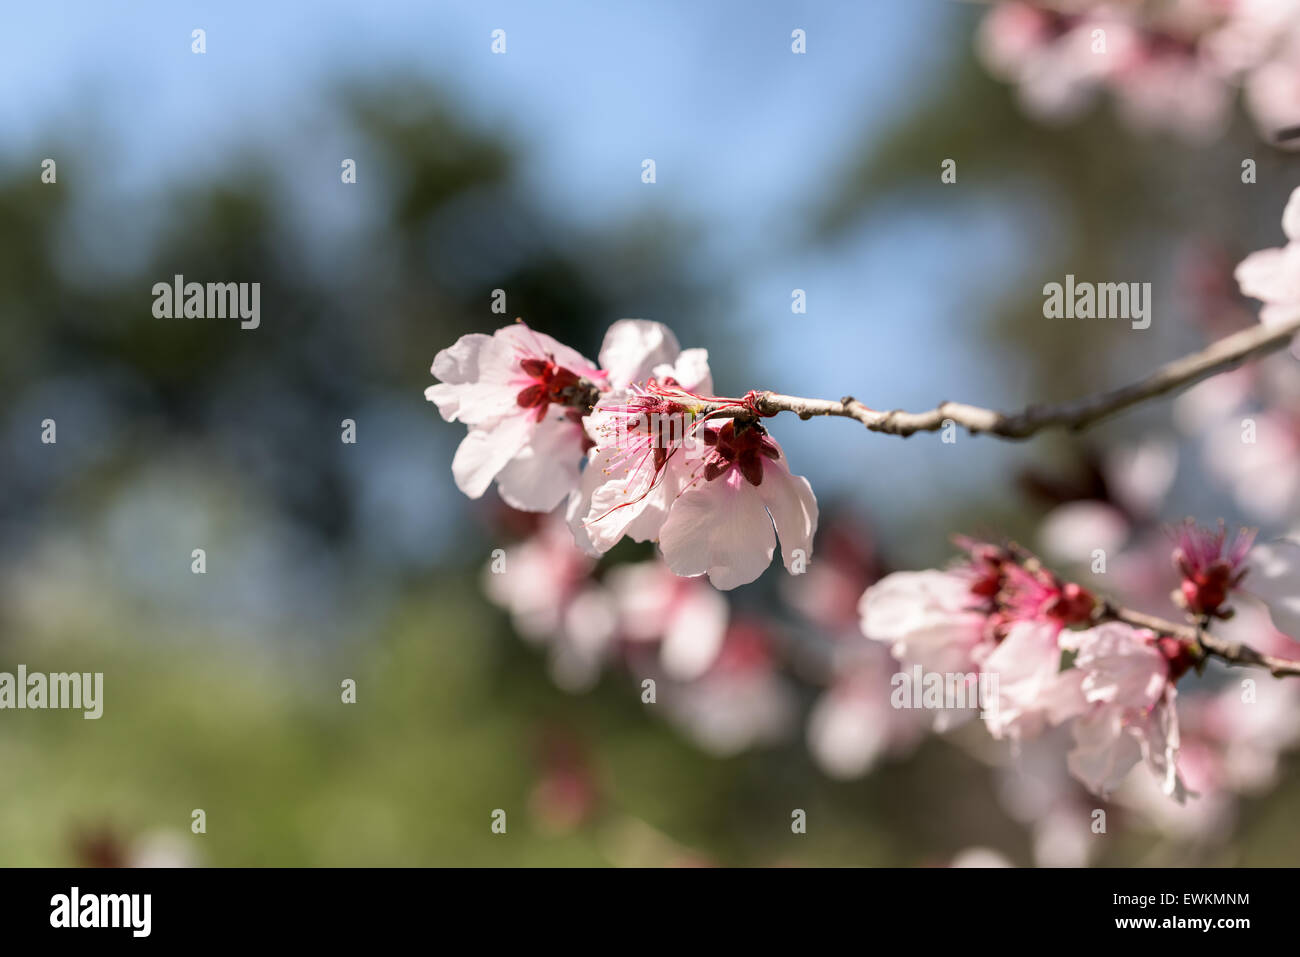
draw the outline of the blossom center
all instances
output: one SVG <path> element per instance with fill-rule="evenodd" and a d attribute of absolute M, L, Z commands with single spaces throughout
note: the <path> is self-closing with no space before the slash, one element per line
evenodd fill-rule
<path fill-rule="evenodd" d="M 567 405 L 579 389 L 580 377 L 568 369 L 558 365 L 553 359 L 527 358 L 520 361 L 521 370 L 532 381 L 517 393 L 516 402 L 522 408 L 533 409 L 536 419 L 540 421 L 545 415 L 550 404 Z"/>
<path fill-rule="evenodd" d="M 743 477 L 754 486 L 760 486 L 763 478 L 763 459 L 779 460 L 780 452 L 763 427 L 755 422 L 743 422 L 737 427 L 736 420 L 730 419 L 718 430 L 706 429 L 703 435 L 704 443 L 710 447 L 705 457 L 704 473 L 706 480 L 712 481 L 738 469 Z"/>

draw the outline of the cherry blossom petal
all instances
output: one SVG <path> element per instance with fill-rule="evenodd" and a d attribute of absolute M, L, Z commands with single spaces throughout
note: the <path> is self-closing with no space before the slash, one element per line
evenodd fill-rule
<path fill-rule="evenodd" d="M 925 670 L 943 673 L 963 673 L 974 670 L 973 652 L 982 640 L 985 615 L 972 610 L 973 601 L 968 577 L 948 571 L 928 570 L 916 572 L 895 572 L 868 588 L 859 604 L 863 632 L 869 639 L 890 643 L 893 656 L 908 665 L 920 664 Z"/>
<path fill-rule="evenodd" d="M 1245 582 L 1247 589 L 1267 604 L 1274 627 L 1300 642 L 1300 542 L 1281 541 L 1257 545 L 1250 553 L 1250 571 Z"/>
<path fill-rule="evenodd" d="M 770 513 L 780 542 L 783 562 L 787 570 L 794 574 L 802 574 L 812 556 L 813 539 L 818 523 L 818 506 L 809 482 L 804 477 L 792 475 L 783 454 L 780 460 L 766 462 L 763 469 L 763 480 L 756 491 Z"/>
<path fill-rule="evenodd" d="M 1237 267 L 1234 273 L 1243 294 L 1262 301 L 1269 305 L 1293 305 L 1300 301 L 1300 243 L 1282 248 L 1270 248 L 1251 253 Z"/>
<path fill-rule="evenodd" d="M 1114 704 L 1134 710 L 1149 710 L 1158 702 L 1167 683 L 1168 668 L 1164 659 L 1154 646 L 1137 638 L 1132 626 L 1116 622 L 1103 624 L 1092 629 L 1072 634 L 1072 644 L 1078 649 L 1074 665 L 1086 674 L 1082 686 L 1086 701 Z"/>
<path fill-rule="evenodd" d="M 620 390 L 647 379 L 656 366 L 674 362 L 681 350 L 675 335 L 661 323 L 638 319 L 622 319 L 612 324 L 606 333 L 599 355 L 600 366 L 607 374 L 610 388 Z"/>
<path fill-rule="evenodd" d="M 1141 715 L 1127 727 L 1131 735 L 1136 733 L 1142 758 L 1160 780 L 1163 792 L 1180 803 L 1193 794 L 1186 787 L 1178 772 L 1178 759 L 1181 741 L 1176 702 L 1176 690 L 1171 684 L 1167 689 L 1160 705 Z"/>
<path fill-rule="evenodd" d="M 1143 760 L 1160 781 L 1163 792 L 1181 802 L 1189 793 L 1178 774 L 1177 763 L 1180 742 L 1175 689 L 1168 679 L 1168 665 L 1148 635 L 1122 623 L 1109 623 L 1071 635 L 1078 650 L 1073 666 L 1083 674 L 1081 689 L 1091 708 L 1073 722 L 1076 746 L 1067 759 L 1071 772 L 1097 794 L 1107 795 L 1137 762 Z"/>
<path fill-rule="evenodd" d="M 610 410 L 626 402 L 628 393 L 610 393 L 583 422 L 588 434 L 599 444 L 591 451 L 577 493 L 569 503 L 567 514 L 578 545 L 590 555 L 602 554 L 627 535 L 637 542 L 657 539 L 670 507 L 685 486 L 694 463 L 695 445 L 678 447 L 670 454 L 662 471 L 656 476 L 652 454 L 627 463 L 624 449 L 604 444 L 619 433 L 620 414 Z M 672 362 L 654 366 L 653 375 L 661 379 L 672 378 L 688 391 L 709 393 L 713 390 L 706 349 L 687 349 Z"/>
<path fill-rule="evenodd" d="M 705 395 L 712 394 L 714 390 L 707 350 L 702 348 L 693 348 L 682 351 L 672 364 L 657 365 L 652 372 L 659 379 L 672 378 L 686 391 Z"/>
<path fill-rule="evenodd" d="M 1283 212 L 1282 224 L 1285 235 L 1292 241 L 1300 241 L 1300 188 L 1294 189 Z"/>
<path fill-rule="evenodd" d="M 1057 724 L 1082 711 L 1086 705 L 1079 687 L 1082 675 L 1077 669 L 1061 672 L 1061 650 L 1057 642 L 1059 625 L 1048 621 L 1023 621 L 1013 625 L 1004 639 L 983 663 L 983 672 L 997 675 L 997 700 L 985 716 L 986 725 L 995 737 L 1027 738 L 1039 735 L 1046 723 Z"/>
<path fill-rule="evenodd" d="M 652 462 L 647 459 L 641 467 L 622 475 L 606 475 L 611 459 L 618 454 L 615 449 L 594 451 L 582 476 L 581 488 L 586 508 L 581 517 L 581 530 L 575 529 L 575 537 L 594 554 L 604 553 L 626 535 L 636 541 L 649 541 L 657 537 L 672 505 L 689 477 L 689 469 L 680 450 L 669 458 L 658 478 L 654 480 Z"/>
<path fill-rule="evenodd" d="M 617 619 L 616 611 L 609 596 L 594 586 L 582 590 L 565 609 L 563 628 L 563 639 L 551 646 L 550 671 L 552 678 L 561 689 L 575 693 L 585 691 L 595 684 L 612 647 Z"/>
<path fill-rule="evenodd" d="M 819 698 L 809 715 L 807 735 L 809 749 L 820 767 L 832 777 L 843 780 L 854 778 L 866 773 L 886 752 L 890 743 L 890 708 L 887 694 L 872 696 L 850 688 L 832 688 Z"/>
<path fill-rule="evenodd" d="M 1279 130 L 1295 125 L 1300 118 L 1300 86 L 1297 82 L 1296 54 L 1292 54 L 1261 65 L 1249 73 L 1245 83 L 1245 102 L 1261 134 L 1273 142 Z M 1282 149 L 1296 149 L 1295 140 L 1274 143 Z"/>
<path fill-rule="evenodd" d="M 497 475 L 498 494 L 511 507 L 525 511 L 550 512 L 578 485 L 583 452 L 584 432 L 578 423 L 565 418 L 551 418 L 537 425 L 528 443 Z"/>
<path fill-rule="evenodd" d="M 747 482 L 737 469 L 713 481 L 706 481 L 684 493 L 675 501 L 660 532 L 660 544 L 666 564 L 678 575 L 689 576 L 707 574 L 715 588 L 728 590 L 755 580 L 770 563 L 777 542 L 771 520 L 760 496 L 743 487 Z"/>
<path fill-rule="evenodd" d="M 454 421 L 458 419 L 460 399 L 465 391 L 455 387 L 475 381 L 479 378 L 478 359 L 481 351 L 493 338 L 482 334 L 471 334 L 462 337 L 455 343 L 437 354 L 431 368 L 432 374 L 442 382 L 427 388 L 424 394 L 428 400 L 434 402 L 445 420 Z"/>
<path fill-rule="evenodd" d="M 1130 532 L 1129 522 L 1122 512 L 1105 502 L 1084 500 L 1065 503 L 1052 510 L 1043 520 L 1037 536 L 1045 553 L 1064 561 L 1084 563 L 1089 562 L 1098 548 L 1108 554 L 1120 551 Z"/>
<path fill-rule="evenodd" d="M 493 336 L 499 345 L 485 354 L 482 362 L 484 374 L 494 373 L 503 369 L 513 369 L 517 364 L 520 356 L 527 356 L 552 359 L 555 363 L 580 376 L 602 380 L 606 375 L 594 363 L 579 352 L 548 335 L 535 330 L 522 323 L 516 323 L 496 331 Z M 487 362 L 490 356 L 492 366 Z"/>
<path fill-rule="evenodd" d="M 1300 187 L 1291 194 L 1283 216 L 1283 228 L 1290 241 L 1286 247 L 1261 250 L 1251 254 L 1238 265 L 1235 275 L 1243 294 L 1260 300 L 1265 304 L 1260 312 L 1260 322 L 1267 324 L 1286 322 L 1300 315 Z"/>
<path fill-rule="evenodd" d="M 1124 715 L 1117 709 L 1099 708 L 1075 721 L 1073 727 L 1075 746 L 1067 755 L 1067 765 L 1071 773 L 1095 794 L 1106 796 L 1116 788 L 1127 774 L 1141 759 L 1141 750 L 1136 739 L 1125 733 Z"/>
<path fill-rule="evenodd" d="M 1113 448 L 1104 454 L 1104 470 L 1107 485 L 1116 499 L 1132 512 L 1142 515 L 1154 515 L 1163 503 L 1176 476 L 1178 463 L 1178 445 L 1170 438 L 1151 438 Z"/>
<path fill-rule="evenodd" d="M 688 593 L 678 600 L 678 604 L 672 611 L 660 650 L 662 664 L 667 676 L 682 681 L 690 681 L 701 677 L 715 661 L 722 647 L 729 619 L 729 604 L 723 596 L 702 583 L 696 588 L 693 582 Z"/>
<path fill-rule="evenodd" d="M 526 417 L 515 416 L 506 419 L 491 429 L 472 428 L 459 445 L 452 462 L 453 476 L 457 486 L 471 500 L 481 497 L 494 478 L 527 444 L 533 425 Z"/>
<path fill-rule="evenodd" d="M 518 390 L 513 372 L 500 363 L 501 343 L 493 336 L 472 334 L 461 337 L 456 343 L 438 353 L 432 366 L 432 373 L 442 381 L 425 389 L 425 397 L 436 405 L 445 420 L 463 422 L 469 425 L 488 425 L 507 415 L 518 412 L 516 397 Z M 486 375 L 482 367 L 486 364 L 494 371 Z"/>

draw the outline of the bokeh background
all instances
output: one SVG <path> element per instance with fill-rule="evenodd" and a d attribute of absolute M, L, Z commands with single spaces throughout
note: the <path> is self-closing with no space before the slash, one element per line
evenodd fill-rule
<path fill-rule="evenodd" d="M 0 670 L 104 671 L 104 718 L 86 722 L 78 712 L 0 712 L 0 865 L 167 862 L 214 865 L 945 864 L 972 846 L 1035 864 L 1034 811 L 1018 813 L 999 759 L 935 736 L 846 780 L 826 773 L 808 749 L 805 718 L 819 691 L 795 666 L 781 672 L 793 718 L 761 745 L 721 757 L 641 703 L 638 684 L 616 668 L 579 694 L 555 687 L 544 650 L 521 640 L 479 587 L 490 554 L 527 531 L 495 498 L 470 503 L 452 485 L 449 460 L 462 433 L 423 399 L 433 355 L 463 333 L 495 329 L 491 290 L 507 289 L 510 313 L 593 356 L 608 323 L 627 315 L 668 323 L 685 346 L 705 346 L 724 395 L 759 388 L 915 409 L 949 398 L 1005 408 L 1107 388 L 1251 319 L 1225 276 L 1246 251 L 1280 243 L 1279 212 L 1300 177 L 1300 159 L 1266 144 L 1242 114 L 1221 139 L 1196 145 L 1125 127 L 1103 101 L 1069 124 L 1039 124 L 975 59 L 979 5 L 922 0 L 799 3 L 321 2 L 310 4 L 30 3 L 5 10 L 0 61 Z M 1105 455 L 1154 436 L 1178 451 L 1178 476 L 1143 521 L 1225 517 L 1285 531 L 1296 510 L 1251 515 L 1250 492 L 1210 474 L 1199 439 L 1162 401 L 1082 435 L 1044 435 L 1028 443 L 871 436 L 842 421 L 774 420 L 772 429 L 823 502 L 823 531 L 841 530 L 879 570 L 943 563 L 954 531 L 1009 535 L 1040 548 L 1044 518 L 1065 501 L 1106 501 Z M 1300 770 L 1285 757 L 1271 781 L 1212 827 L 1177 830 L 1122 807 L 1086 855 L 1093 864 L 1295 864 Z M 1065 275 L 1154 283 L 1153 326 L 1043 320 L 1041 286 Z M 154 319 L 151 286 L 178 273 L 192 280 L 261 282 L 262 325 Z M 804 639 L 812 626 L 791 612 L 779 568 L 730 595 L 733 616 Z M 808 834 L 790 833 L 791 808 L 808 811 Z M 508 811 L 508 836 L 489 831 L 494 808 Z M 1241 184 L 1242 157 L 1258 161 L 1258 183 Z M 958 183 L 940 183 L 943 159 L 957 159 Z M 207 550 L 207 574 L 191 574 L 191 550 Z M 57 184 L 39 181 L 43 158 L 57 160 Z M 793 28 L 807 30 L 808 53 L 791 54 Z M 39 441 L 44 418 L 57 420 L 57 445 Z M 342 419 L 357 421 L 357 444 L 340 443 Z M 190 834 L 193 808 L 206 810 L 207 834 Z M 207 53 L 191 53 L 191 29 L 206 29 Z M 356 159 L 357 183 L 340 183 L 342 159 Z M 339 702 L 344 678 L 357 681 L 357 704 Z M 507 31 L 507 54 L 492 55 L 490 32 Z M 794 288 L 807 290 L 807 314 L 791 314 Z M 642 159 L 657 161 L 657 183 L 641 182 Z M 650 556 L 627 548 L 605 566 Z"/>

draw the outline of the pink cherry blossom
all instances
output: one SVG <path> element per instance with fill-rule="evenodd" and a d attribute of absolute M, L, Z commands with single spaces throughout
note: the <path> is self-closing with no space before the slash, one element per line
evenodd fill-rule
<path fill-rule="evenodd" d="M 1148 33 L 1137 42 L 1127 59 L 1110 80 L 1121 118 L 1133 129 L 1172 134 L 1188 142 L 1206 142 L 1219 138 L 1226 131 L 1231 115 L 1232 93 L 1225 75 L 1197 44 L 1175 33 Z"/>
<path fill-rule="evenodd" d="M 1188 665 L 1180 649 L 1170 649 L 1171 639 L 1157 639 L 1153 634 L 1112 621 L 1081 632 L 1067 633 L 1067 644 L 1076 651 L 1073 667 L 1079 671 L 1083 708 L 1072 724 L 1075 746 L 1066 759 L 1071 773 L 1095 793 L 1104 796 L 1115 789 L 1136 764 L 1144 761 L 1160 781 L 1163 792 L 1181 802 L 1189 794 L 1178 774 L 1179 729 L 1174 683 Z"/>
<path fill-rule="evenodd" d="M 754 620 L 740 618 L 729 625 L 721 651 L 706 673 L 697 679 L 686 683 L 669 682 L 660 687 L 659 698 L 671 717 L 705 750 L 717 756 L 730 756 L 752 747 L 777 742 L 789 735 L 795 716 L 795 700 L 791 689 L 779 671 L 771 649 L 771 638 L 764 624 Z"/>
<path fill-rule="evenodd" d="M 995 850 L 983 847 L 972 847 L 959 852 L 951 861 L 948 866 L 952 868 L 998 869 L 1016 866 L 1002 854 Z"/>
<path fill-rule="evenodd" d="M 1237 606 L 1231 619 L 1214 622 L 1213 632 L 1222 639 L 1229 642 L 1238 642 L 1251 647 L 1263 654 L 1284 658 L 1300 658 L 1300 639 L 1291 638 L 1275 625 L 1269 605 L 1250 589 L 1242 590 L 1243 601 Z M 1296 593 L 1294 589 L 1283 586 L 1281 590 L 1293 600 Z M 1300 692 L 1300 682 L 1282 682 L 1287 685 Z M 1260 569 L 1252 563 L 1252 581 Z M 1287 614 L 1284 608 L 1280 615 Z"/>
<path fill-rule="evenodd" d="M 809 750 L 817 764 L 826 774 L 838 779 L 851 779 L 867 774 L 882 758 L 907 754 L 918 744 L 936 717 L 921 710 L 894 708 L 891 703 L 891 681 L 899 667 L 882 644 L 867 641 L 854 658 L 815 703 L 808 717 L 807 738 Z"/>
<path fill-rule="evenodd" d="M 606 373 L 608 388 L 615 391 L 624 390 L 653 376 L 656 369 L 679 360 L 688 354 L 706 362 L 707 354 L 702 350 L 690 350 L 682 351 L 675 336 L 669 328 L 661 323 L 638 319 L 624 319 L 613 323 L 607 331 L 598 354 L 600 366 Z M 707 363 L 704 367 L 707 375 Z"/>
<path fill-rule="evenodd" d="M 1248 515 L 1261 522 L 1280 522 L 1295 513 L 1300 501 L 1300 412 L 1281 403 L 1253 413 L 1249 416 L 1253 428 L 1254 442 L 1243 442 L 1243 418 L 1240 414 L 1233 417 L 1224 416 L 1218 421 L 1210 420 L 1203 434 L 1203 458 L 1208 474 L 1231 492 L 1239 508 Z"/>
<path fill-rule="evenodd" d="M 907 667 L 919 664 L 926 671 L 941 673 L 967 673 L 977 669 L 977 662 L 994 647 L 985 627 L 991 605 L 987 596 L 977 594 L 974 589 L 979 580 L 966 568 L 945 571 L 933 570 L 891 573 L 866 590 L 859 605 L 862 629 L 867 638 L 888 643 L 895 658 Z"/>
<path fill-rule="evenodd" d="M 565 527 L 552 516 L 547 516 L 529 538 L 502 550 L 496 562 L 485 569 L 482 580 L 485 592 L 492 601 L 510 612 L 515 629 L 525 638 L 542 640 L 561 630 L 568 604 L 586 584 L 594 567 L 594 561 L 573 549 Z"/>
<path fill-rule="evenodd" d="M 1192 732 L 1215 745 L 1220 752 L 1218 774 L 1222 786 L 1244 795 L 1257 794 L 1274 784 L 1280 770 L 1280 756 L 1300 744 L 1300 690 L 1291 682 L 1258 682 L 1247 699 L 1240 684 L 1233 683 L 1216 693 L 1198 698 L 1198 706 L 1190 713 Z"/>
<path fill-rule="evenodd" d="M 817 541 L 818 559 L 802 576 L 782 578 L 780 585 L 782 598 L 792 609 L 830 635 L 856 650 L 866 645 L 874 650 L 877 645 L 863 642 L 858 607 L 863 591 L 880 578 L 880 566 L 871 531 L 848 510 L 837 510 L 827 522 L 822 522 Z"/>
<path fill-rule="evenodd" d="M 848 511 L 837 511 L 818 533 L 818 560 L 804 575 L 782 579 L 780 591 L 786 603 L 815 628 L 810 629 L 822 652 L 828 687 L 816 700 L 807 719 L 806 738 L 810 754 L 825 774 L 838 779 L 852 779 L 869 773 L 883 758 L 909 754 L 935 722 L 934 716 L 920 709 L 895 708 L 891 702 L 894 676 L 899 667 L 884 644 L 866 639 L 859 628 L 858 605 L 864 590 L 879 577 L 879 565 L 870 531 Z"/>
<path fill-rule="evenodd" d="M 993 594 L 995 609 L 988 622 L 996 639 L 1001 640 L 1016 622 L 1049 620 L 1058 630 L 1063 626 L 1088 621 L 1096 601 L 1091 593 L 1075 583 L 1063 582 L 1041 565 L 1036 558 L 1027 554 L 1015 554 L 990 565 L 997 570 L 997 591 Z M 978 546 L 986 552 L 991 546 Z"/>
<path fill-rule="evenodd" d="M 1268 6 L 1274 8 L 1247 25 L 1256 32 L 1245 44 L 1255 48 L 1245 54 L 1259 60 L 1245 77 L 1245 102 L 1261 133 L 1268 140 L 1273 142 L 1280 131 L 1300 125 L 1300 5 L 1293 0 L 1259 0 L 1242 6 L 1258 8 Z M 1291 139 L 1276 144 L 1287 149 L 1297 149 L 1297 140 Z M 1267 51 L 1260 58 L 1258 50 Z"/>
<path fill-rule="evenodd" d="M 1300 696 L 1293 682 L 1261 682 L 1247 693 L 1235 681 L 1217 692 L 1194 694 L 1181 698 L 1179 773 L 1198 799 L 1181 805 L 1168 800 L 1150 775 L 1131 775 L 1115 796 L 1119 802 L 1138 811 L 1157 828 L 1171 835 L 1199 840 L 1230 835 L 1239 798 L 1259 794 L 1275 784 L 1279 772 L 1281 756 L 1300 742 Z"/>
<path fill-rule="evenodd" d="M 575 692 L 592 686 L 612 651 L 617 627 L 617 613 L 611 598 L 590 580 L 595 562 L 574 547 L 566 524 L 557 516 L 548 516 L 536 533 L 528 539 L 504 550 L 502 565 L 491 564 L 482 577 L 486 597 L 509 612 L 513 626 L 523 639 L 548 648 L 551 674 L 558 686 Z"/>
<path fill-rule="evenodd" d="M 1288 35 L 1300 21 L 1300 2 L 1296 0 L 1232 0 L 1226 4 L 1218 4 L 1226 15 L 1226 19 L 1206 37 L 1204 45 L 1207 52 L 1227 75 L 1241 75 L 1275 59 L 1286 43 Z M 1206 0 L 1207 5 L 1217 0 Z"/>
<path fill-rule="evenodd" d="M 1163 504 L 1176 476 L 1178 464 L 1178 448 L 1173 439 L 1154 437 L 1116 446 L 1107 450 L 1103 456 L 1103 475 L 1114 500 L 1133 516 L 1145 517 L 1156 514 Z"/>
<path fill-rule="evenodd" d="M 984 722 L 995 738 L 1008 737 L 1015 741 L 1036 736 L 1047 726 L 1061 723 L 1079 712 L 1084 704 L 1081 688 L 1082 674 L 1075 669 L 1061 670 L 1062 650 L 1058 641 L 1061 631 L 1061 623 L 1046 619 L 1015 622 L 998 646 L 983 662 L 983 671 L 997 675 L 998 698 L 995 705 L 986 711 Z"/>
<path fill-rule="evenodd" d="M 426 389 L 426 398 L 435 403 L 445 420 L 464 422 L 470 429 L 453 459 L 452 470 L 458 487 L 471 498 L 480 498 L 492 481 L 517 460 L 522 464 L 499 486 L 506 503 L 525 510 L 550 511 L 577 481 L 582 454 L 582 432 L 571 406 L 584 378 L 599 381 L 605 378 L 588 359 L 551 338 L 520 323 L 496 331 L 493 335 L 469 334 L 436 355 L 431 372 L 443 382 Z"/>
<path fill-rule="evenodd" d="M 1256 536 L 1255 529 L 1242 529 L 1229 541 L 1225 525 L 1221 521 L 1216 529 L 1201 528 L 1189 519 L 1173 531 L 1176 545 L 1173 555 L 1174 566 L 1184 577 L 1174 598 L 1177 604 L 1198 616 L 1231 617 L 1226 605 L 1231 591 L 1237 588 L 1247 573 L 1246 559 Z"/>
<path fill-rule="evenodd" d="M 1244 295 L 1260 300 L 1265 304 L 1260 311 L 1260 321 L 1266 324 L 1286 322 L 1300 316 L 1300 187 L 1293 191 L 1284 211 L 1282 220 L 1283 230 L 1289 242 L 1285 247 L 1266 249 L 1252 253 L 1237 266 L 1235 276 Z"/>
<path fill-rule="evenodd" d="M 1231 101 L 1228 72 L 1197 40 L 1217 23 L 1217 17 L 1184 10 L 1150 18 L 1115 4 L 1100 3 L 1059 10 L 1043 4 L 997 3 L 982 22 L 976 49 L 992 73 L 1015 84 L 1026 113 L 1046 122 L 1070 120 L 1083 111 L 1103 89 L 1112 92 L 1121 115 L 1130 126 L 1144 130 L 1170 133 L 1195 142 L 1219 137 L 1226 129 Z"/>
<path fill-rule="evenodd" d="M 1208 474 L 1230 492 L 1239 510 L 1254 521 L 1271 525 L 1284 525 L 1300 516 L 1300 381 L 1292 356 L 1283 354 L 1267 357 L 1258 363 L 1207 379 L 1175 401 L 1175 418 L 1181 430 L 1201 440 L 1201 458 Z"/>
<path fill-rule="evenodd" d="M 724 597 L 700 580 L 677 577 L 658 559 L 615 567 L 603 581 L 618 607 L 621 638 L 637 644 L 658 644 L 660 665 L 667 676 L 675 680 L 688 681 L 699 677 L 709 669 L 721 650 L 729 619 L 729 605 Z"/>
<path fill-rule="evenodd" d="M 1251 570 L 1247 591 L 1265 602 L 1274 626 L 1282 633 L 1300 642 L 1300 541 L 1278 541 L 1261 544 L 1252 549 L 1249 556 Z"/>
<path fill-rule="evenodd" d="M 950 570 L 891 574 L 867 590 L 861 602 L 863 632 L 869 637 L 891 643 L 893 653 L 903 664 L 946 675 L 982 672 L 997 677 L 994 702 L 982 702 L 986 723 L 995 737 L 1034 737 L 1049 723 L 1056 724 L 1075 714 L 1081 702 L 1077 674 L 1062 671 L 1059 637 L 1065 627 L 1089 621 L 1096 602 L 1091 593 L 1076 584 L 1060 581 L 1026 552 L 966 540 L 970 560 Z"/>
<path fill-rule="evenodd" d="M 981 23 L 977 37 L 977 51 L 992 73 L 1008 79 L 1016 76 L 1027 59 L 1037 53 L 1060 34 L 1061 23 L 1055 15 L 1030 3 L 1009 2 L 998 5 L 989 11 Z"/>
<path fill-rule="evenodd" d="M 1063 582 L 1042 567 L 1033 556 L 1011 553 L 1001 557 L 988 546 L 975 546 L 975 555 L 985 554 L 985 564 L 997 571 L 997 589 L 993 597 L 994 609 L 984 627 L 998 646 L 981 660 L 982 671 L 998 677 L 996 702 L 985 706 L 984 721 L 995 737 L 1008 737 L 1016 741 L 1038 735 L 1046 725 L 1059 723 L 1074 714 L 1080 702 L 1077 673 L 1061 670 L 1061 638 L 1064 627 L 1089 621 L 1096 601 L 1089 591 L 1074 583 Z"/>
<path fill-rule="evenodd" d="M 759 423 L 726 419 L 718 428 L 713 421 L 703 427 L 701 438 L 707 450 L 673 503 L 658 536 L 665 562 L 676 574 L 688 576 L 707 574 L 714 586 L 725 591 L 756 579 L 770 563 L 779 537 L 785 567 L 797 575 L 811 559 L 818 514 L 816 499 L 807 480 L 791 473 L 782 449 Z"/>
<path fill-rule="evenodd" d="M 1013 2 L 995 4 L 982 22 L 976 41 L 976 51 L 993 74 L 1015 84 L 1025 112 L 1040 120 L 1050 122 L 1073 119 L 1089 105 L 1110 74 L 1122 63 L 1137 39 L 1126 23 L 1103 12 L 1065 13 L 1031 3 Z M 1094 50 L 1094 29 L 1106 30 L 1107 45 L 1104 53 Z"/>
<path fill-rule="evenodd" d="M 688 409 L 713 387 L 705 349 L 687 349 L 672 361 L 655 366 L 647 382 L 603 396 L 584 423 L 593 445 L 578 491 L 569 499 L 568 514 L 577 543 L 591 554 L 602 554 L 625 536 L 641 542 L 655 539 L 673 502 L 689 480 L 696 435 L 701 423 Z"/>
<path fill-rule="evenodd" d="M 1002 755 L 995 781 L 998 800 L 1011 817 L 1031 829 L 1034 863 L 1040 867 L 1083 867 L 1099 849 L 1092 830 L 1090 810 L 1096 802 L 1067 769 L 1063 755 L 1070 745 L 1070 733 L 1066 727 L 1049 729 L 1044 734 L 1018 742 L 1013 754 Z"/>
<path fill-rule="evenodd" d="M 1225 786 L 1222 776 L 1221 757 L 1213 743 L 1188 730 L 1187 716 L 1196 712 L 1184 696 L 1180 701 L 1180 743 L 1178 761 L 1179 775 L 1195 799 L 1181 802 L 1171 801 L 1156 777 L 1150 774 L 1129 774 L 1109 799 L 1135 813 L 1147 825 L 1169 836 L 1206 843 L 1224 840 L 1232 834 L 1237 800 Z"/>
<path fill-rule="evenodd" d="M 1097 548 L 1109 555 L 1118 552 L 1129 538 L 1130 526 L 1127 516 L 1120 510 L 1105 502 L 1094 500 L 1077 500 L 1064 503 L 1051 511 L 1040 524 L 1038 538 L 1044 553 L 1062 561 L 1084 563 L 1089 561 Z"/>
<path fill-rule="evenodd" d="M 1280 130 L 1300 124 L 1300 5 L 1294 0 L 1180 0 L 1176 3 L 1018 2 L 995 3 L 982 21 L 976 43 L 977 53 L 992 74 L 1015 85 L 1025 112 L 1045 123 L 1068 120 L 1082 113 L 1102 91 L 1110 92 L 1125 123 L 1139 130 L 1171 133 L 1194 143 L 1221 137 L 1227 128 L 1236 86 L 1245 85 L 1245 101 L 1266 139 L 1273 141 Z M 1293 149 L 1296 140 L 1281 145 Z"/>
<path fill-rule="evenodd" d="M 495 478 L 502 498 L 515 509 L 549 512 L 577 486 L 587 443 L 580 417 L 604 390 L 622 389 L 647 376 L 656 365 L 675 359 L 680 350 L 671 332 L 660 324 L 632 319 L 618 321 L 608 330 L 600 354 L 603 371 L 574 350 L 520 323 L 496 331 L 493 335 L 467 334 L 435 357 L 432 372 L 442 382 L 426 389 L 426 398 L 435 403 L 446 421 L 461 421 L 470 428 L 451 463 L 457 486 L 472 499 L 480 497 Z"/>

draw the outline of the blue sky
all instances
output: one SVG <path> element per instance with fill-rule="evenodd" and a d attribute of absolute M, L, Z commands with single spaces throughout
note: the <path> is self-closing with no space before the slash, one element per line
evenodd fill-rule
<path fill-rule="evenodd" d="M 745 2 L 483 2 L 436 0 L 384 2 L 47 2 L 10 6 L 0 38 L 0 120 L 7 156 L 45 155 L 94 117 L 92 131 L 112 145 L 95 177 L 120 195 L 224 169 L 230 151 L 250 143 L 292 168 L 321 114 L 322 95 L 342 77 L 416 71 L 438 82 L 471 121 L 505 134 L 522 147 L 524 183 L 540 202 L 581 229 L 661 211 L 701 230 L 698 266 L 731 290 L 741 313 L 722 332 L 702 317 L 652 317 L 672 324 L 683 342 L 725 351 L 729 334 L 742 328 L 751 382 L 718 382 L 719 390 L 738 393 L 754 386 L 836 397 L 849 392 L 877 406 L 925 407 L 945 397 L 1015 405 L 1018 383 L 990 370 L 988 355 L 972 350 L 970 292 L 983 288 L 980 277 L 1013 271 L 1019 246 L 1005 204 L 969 199 L 941 209 L 895 205 L 834 247 L 809 248 L 797 241 L 804 219 L 865 135 L 905 113 L 951 50 L 949 23 L 960 11 L 945 0 L 890 0 L 760 4 Z M 922 501 L 992 479 L 1015 453 L 991 448 L 966 449 L 959 463 L 930 436 L 908 441 L 863 435 L 847 422 L 781 423 L 776 433 L 817 489 L 849 491 L 864 501 Z M 790 289 L 808 290 L 808 316 L 790 315 Z M 807 32 L 807 54 L 792 54 L 790 34 L 797 26 Z M 207 54 L 191 53 L 191 29 L 206 29 Z M 641 183 L 641 161 L 656 160 L 658 183 Z M 491 33 L 506 30 L 507 54 L 491 54 Z M 872 510 L 888 524 L 893 508 Z"/>

